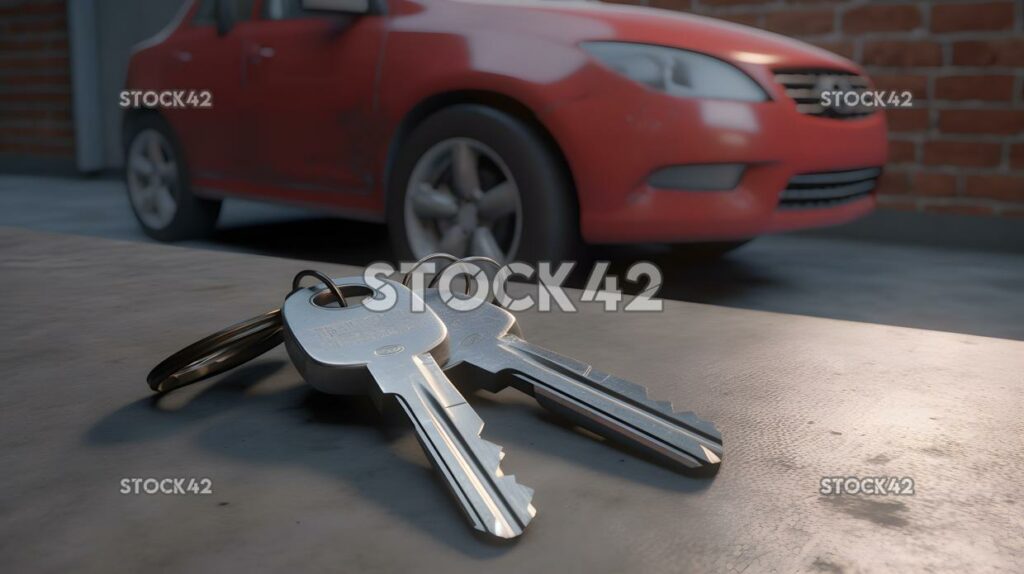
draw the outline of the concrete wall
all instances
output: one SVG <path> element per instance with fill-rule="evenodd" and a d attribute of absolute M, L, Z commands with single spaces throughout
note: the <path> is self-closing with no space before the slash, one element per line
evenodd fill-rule
<path fill-rule="evenodd" d="M 98 69 L 99 73 L 99 107 L 104 167 L 120 167 L 123 161 L 121 146 L 120 128 L 122 111 L 118 105 L 118 94 L 123 87 L 131 48 L 137 43 L 161 31 L 177 14 L 186 0 L 96 0 L 96 8 Z"/>

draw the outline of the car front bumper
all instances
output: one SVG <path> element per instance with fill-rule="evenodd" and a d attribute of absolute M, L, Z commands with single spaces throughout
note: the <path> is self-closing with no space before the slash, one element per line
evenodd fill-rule
<path fill-rule="evenodd" d="M 855 119 L 842 120 L 802 115 L 791 100 L 774 94 L 775 101 L 755 103 L 677 98 L 619 82 L 620 86 L 552 108 L 543 120 L 561 144 L 574 178 L 579 199 L 582 236 L 589 243 L 677 242 L 743 239 L 766 233 L 844 223 L 870 212 L 876 203 L 873 191 L 847 200 L 780 206 L 780 198 L 793 178 L 806 174 L 839 173 L 883 166 L 887 152 L 885 119 L 882 112 Z M 668 189 L 651 185 L 651 174 L 673 166 L 714 165 L 742 164 L 742 176 L 731 190 Z"/>

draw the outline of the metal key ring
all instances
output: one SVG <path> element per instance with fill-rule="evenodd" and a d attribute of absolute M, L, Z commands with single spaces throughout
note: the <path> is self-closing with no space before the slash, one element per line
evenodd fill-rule
<path fill-rule="evenodd" d="M 452 255 L 447 253 L 438 252 L 436 253 L 429 254 L 419 259 L 412 267 L 409 271 L 405 273 L 402 279 L 402 285 L 406 287 L 410 287 L 409 282 L 413 273 L 421 266 L 425 263 L 434 259 L 443 259 L 450 262 L 449 265 L 456 263 L 459 259 Z"/>
<path fill-rule="evenodd" d="M 291 294 L 301 289 L 300 283 L 304 277 L 311 276 L 316 278 L 326 285 L 327 289 L 332 292 L 341 307 L 347 307 L 347 301 L 339 288 L 329 276 L 319 271 L 313 270 L 302 270 L 294 276 L 292 283 L 292 289 Z"/>
<path fill-rule="evenodd" d="M 459 259 L 456 259 L 433 277 L 428 285 L 428 288 L 434 288 L 443 272 L 444 271 L 453 266 L 463 263 L 478 263 L 476 262 L 488 263 L 494 266 L 496 270 L 500 270 L 502 265 L 495 260 L 485 256 L 470 256 Z M 469 295 L 469 282 L 467 278 L 465 294 Z"/>
<path fill-rule="evenodd" d="M 155 392 L 167 392 L 230 370 L 263 354 L 283 342 L 283 325 L 280 309 L 275 309 L 261 315 L 231 326 L 206 337 L 176 352 L 153 368 L 147 377 L 148 384 Z M 299 289 L 302 278 L 309 276 L 317 278 L 327 286 L 342 307 L 347 307 L 347 301 L 339 288 L 327 274 L 313 270 L 303 270 L 296 274 L 292 282 L 292 293 Z"/>
<path fill-rule="evenodd" d="M 434 288 L 444 271 L 453 266 L 463 263 L 478 263 L 476 262 L 488 263 L 495 267 L 499 272 L 503 266 L 495 260 L 485 256 L 470 256 L 464 258 L 458 259 L 447 266 L 434 276 L 428 285 L 428 288 Z M 469 277 L 466 277 L 464 295 L 470 296 L 470 282 Z"/>
<path fill-rule="evenodd" d="M 147 381 L 152 390 L 164 393 L 224 372 L 253 359 L 275 347 L 283 341 L 283 325 L 279 308 L 221 330 L 186 347 L 168 357 L 150 371 Z"/>

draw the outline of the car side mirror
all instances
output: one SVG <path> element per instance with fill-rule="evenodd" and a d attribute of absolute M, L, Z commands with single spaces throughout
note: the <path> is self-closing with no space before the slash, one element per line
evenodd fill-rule
<path fill-rule="evenodd" d="M 224 36 L 229 33 L 233 26 L 234 15 L 232 13 L 231 8 L 227 0 L 215 0 L 215 15 L 216 31 L 219 36 Z"/>
<path fill-rule="evenodd" d="M 355 14 L 359 15 L 368 14 L 377 14 L 382 13 L 382 3 L 378 0 L 302 0 L 302 7 L 304 11 L 313 12 L 329 12 L 347 14 Z"/>

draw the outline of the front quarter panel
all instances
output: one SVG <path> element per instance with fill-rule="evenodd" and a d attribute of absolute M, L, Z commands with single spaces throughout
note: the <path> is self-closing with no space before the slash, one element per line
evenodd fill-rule
<path fill-rule="evenodd" d="M 779 195 L 790 177 L 798 173 L 845 170 L 885 164 L 885 117 L 880 113 L 859 121 L 841 122 L 802 115 L 773 78 L 773 70 L 785 68 L 820 68 L 862 73 L 856 65 L 836 55 L 787 38 L 712 19 L 658 10 L 577 2 L 508 2 L 485 0 L 400 0 L 393 12 L 379 90 L 381 108 L 388 119 L 389 142 L 407 113 L 426 98 L 449 91 L 478 90 L 500 93 L 527 105 L 558 143 L 571 170 L 579 202 L 581 231 L 588 242 L 676 241 L 745 238 L 772 231 L 838 223 L 863 214 L 873 206 L 873 197 L 842 208 L 781 214 L 776 210 Z M 578 44 L 594 40 L 613 40 L 664 45 L 705 53 L 734 64 L 755 79 L 770 96 L 770 101 L 756 103 L 672 97 L 629 81 L 594 61 Z M 732 192 L 710 193 L 658 190 L 646 184 L 651 171 L 668 165 L 736 162 L 749 166 L 740 185 Z M 386 150 L 381 153 L 381 165 L 386 165 Z"/>
<path fill-rule="evenodd" d="M 378 91 L 380 108 L 387 119 L 389 140 L 408 113 L 420 103 L 435 95 L 463 91 L 493 92 L 511 98 L 530 108 L 542 122 L 547 111 L 562 103 L 583 97 L 586 84 L 574 81 L 578 74 L 592 65 L 584 52 L 575 45 L 575 36 L 602 36 L 612 33 L 612 28 L 601 20 L 584 16 L 551 17 L 542 11 L 517 9 L 515 4 L 451 0 L 401 0 L 394 3 Z"/>

